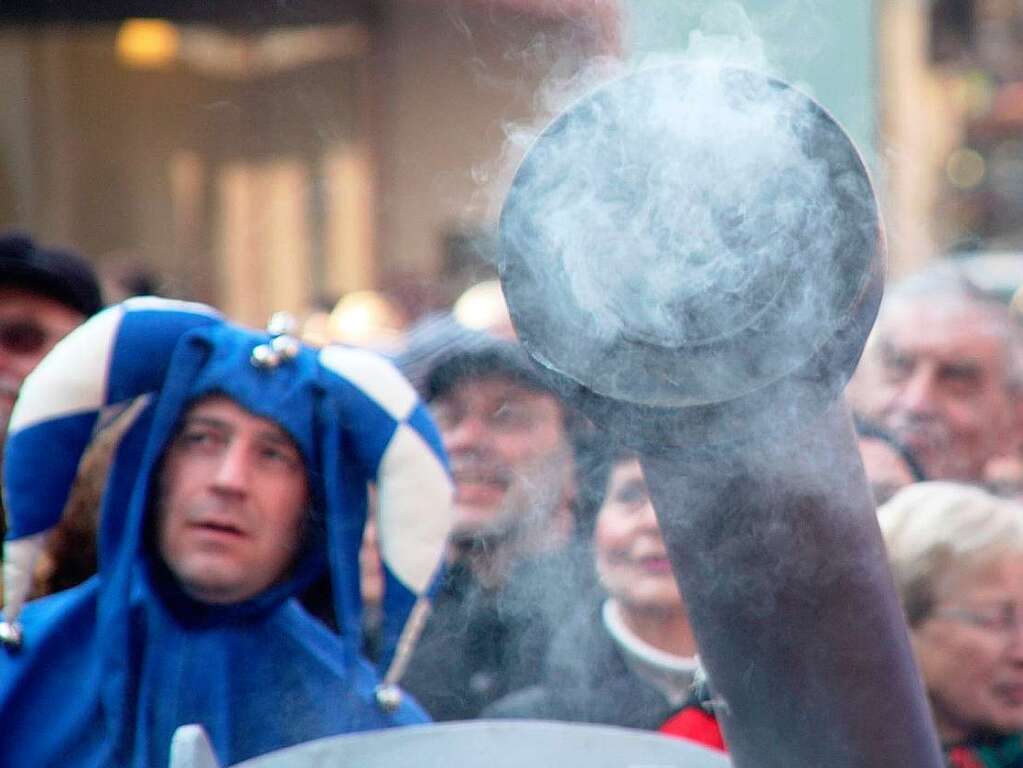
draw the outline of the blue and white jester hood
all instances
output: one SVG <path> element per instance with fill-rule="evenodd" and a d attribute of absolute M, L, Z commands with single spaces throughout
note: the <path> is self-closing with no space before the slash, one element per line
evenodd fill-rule
<path fill-rule="evenodd" d="M 372 354 L 348 348 L 308 349 L 290 337 L 246 330 L 227 322 L 207 306 L 140 298 L 105 310 L 62 341 L 26 381 L 11 420 L 4 467 L 8 536 L 5 545 L 5 633 L 20 636 L 20 647 L 0 650 L 0 762 L 4 765 L 165 765 L 173 730 L 194 721 L 207 728 L 221 762 L 228 764 L 294 743 L 329 735 L 419 721 L 424 716 L 413 703 L 376 696 L 382 678 L 359 657 L 361 615 L 358 556 L 366 514 L 367 483 L 377 483 L 379 538 L 385 574 L 383 659 L 388 683 L 401 671 L 394 654 L 421 622 L 436 582 L 451 518 L 451 485 L 438 433 L 412 388 L 389 363 Z M 276 422 L 294 438 L 304 457 L 322 535 L 312 537 L 289 579 L 244 603 L 226 607 L 203 606 L 185 597 L 148 553 L 146 515 L 160 457 L 188 404 L 211 392 L 226 394 L 251 412 Z M 80 458 L 103 414 L 143 396 L 149 401 L 118 446 L 100 514 L 99 575 L 75 589 L 24 605 L 33 561 L 43 535 L 59 521 Z M 327 567 L 329 571 L 340 632 L 335 635 L 309 616 L 292 597 Z"/>

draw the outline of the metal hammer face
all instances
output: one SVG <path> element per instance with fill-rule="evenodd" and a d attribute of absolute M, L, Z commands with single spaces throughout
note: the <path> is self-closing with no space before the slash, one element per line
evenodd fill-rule
<path fill-rule="evenodd" d="M 681 425 L 698 442 L 732 442 L 738 432 L 772 426 L 759 418 L 766 404 L 796 397 L 801 414 L 813 401 L 829 402 L 855 366 L 880 299 L 885 254 L 878 207 L 865 166 L 843 129 L 814 101 L 781 81 L 745 70 L 693 65 L 644 70 L 610 83 L 572 105 L 539 135 L 517 172 L 502 211 L 500 273 L 515 325 L 526 348 L 595 420 L 636 435 L 639 443 L 665 444 Z"/>

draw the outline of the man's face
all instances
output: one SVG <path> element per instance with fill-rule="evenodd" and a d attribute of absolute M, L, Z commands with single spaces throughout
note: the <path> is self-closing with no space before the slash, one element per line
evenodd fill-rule
<path fill-rule="evenodd" d="M 159 483 L 158 548 L 161 556 L 186 593 L 200 601 L 213 604 L 238 603 L 258 594 L 287 575 L 300 546 L 309 499 L 307 472 L 300 452 L 290 437 L 272 421 L 253 415 L 225 396 L 210 396 L 191 406 L 165 454 Z"/>
<path fill-rule="evenodd" d="M 939 586 L 935 608 L 911 633 L 917 658 L 931 701 L 942 740 L 946 742 L 959 740 L 983 732 L 1011 733 L 1023 730 L 1023 574 L 1023 556 L 1016 554 L 1002 558 L 960 578 Z"/>
<path fill-rule="evenodd" d="M 492 378 L 466 378 L 430 404 L 450 460 L 455 484 L 455 535 L 468 536 L 502 532 L 518 520 L 508 519 L 520 515 L 530 499 L 542 505 L 557 505 L 567 493 L 570 480 L 570 463 L 561 404 L 551 395 L 526 388 L 507 379 L 496 376 Z"/>
<path fill-rule="evenodd" d="M 12 409 L 23 381 L 60 339 L 84 321 L 82 314 L 59 302 L 37 293 L 14 287 L 0 287 L 0 441 L 4 437 Z"/>
<path fill-rule="evenodd" d="M 616 463 L 611 473 L 605 498 L 597 516 L 594 537 L 597 569 L 601 582 L 610 595 L 626 608 L 635 611 L 676 612 L 681 609 L 682 601 L 638 458 Z"/>
<path fill-rule="evenodd" d="M 877 332 L 876 349 L 879 378 L 864 406 L 867 414 L 884 425 L 911 449 L 921 464 L 928 478 L 979 481 L 986 461 L 1006 449 L 1015 435 L 1014 411 L 1007 381 L 1007 340 L 1001 336 L 988 308 L 961 302 L 942 303 L 940 299 L 908 298 L 889 308 Z"/>

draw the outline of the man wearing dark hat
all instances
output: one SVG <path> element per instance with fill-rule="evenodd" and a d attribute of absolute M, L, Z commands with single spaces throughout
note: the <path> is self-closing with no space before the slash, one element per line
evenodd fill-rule
<path fill-rule="evenodd" d="M 572 544 L 574 479 L 568 408 L 537 373 L 517 344 L 481 336 L 487 343 L 462 344 L 435 363 L 425 378 L 424 394 L 437 421 L 450 460 L 455 484 L 455 524 L 448 556 L 450 570 L 403 682 L 436 720 L 458 720 L 476 717 L 483 707 L 509 691 L 533 683 L 554 622 L 565 601 L 578 599 L 579 560 Z"/>
<path fill-rule="evenodd" d="M 310 739 L 424 721 L 423 712 L 394 686 L 434 586 L 450 523 L 451 486 L 439 435 L 410 384 L 382 359 L 357 349 L 306 349 L 281 321 L 260 333 L 228 323 L 207 306 L 151 299 L 129 300 L 94 317 L 54 349 L 27 381 L 12 415 L 4 478 L 10 525 L 5 546 L 5 604 L 0 637 L 0 761 L 6 766 L 166 766 L 175 731 L 194 722 L 206 729 L 218 759 L 226 765 Z M 145 397 L 146 404 L 116 450 L 100 516 L 99 574 L 80 586 L 24 604 L 41 540 L 59 518 L 81 454 L 102 411 Z M 381 676 L 360 656 L 359 553 L 369 484 L 376 484 L 385 583 Z M 324 573 L 330 578 L 336 633 L 303 610 L 295 597 Z"/>
<path fill-rule="evenodd" d="M 2 446 L 11 412 L 22 383 L 28 374 L 58 341 L 102 307 L 100 287 L 90 264 L 72 251 L 43 247 L 22 233 L 8 233 L 0 237 L 0 446 Z"/>

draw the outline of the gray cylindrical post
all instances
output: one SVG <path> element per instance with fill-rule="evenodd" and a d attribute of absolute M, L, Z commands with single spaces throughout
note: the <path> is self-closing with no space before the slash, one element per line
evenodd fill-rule
<path fill-rule="evenodd" d="M 719 455 L 712 465 L 668 454 L 644 457 L 643 465 L 714 695 L 720 700 L 719 716 L 735 765 L 743 768 L 941 766 L 942 762 L 895 592 L 847 410 L 841 400 L 809 422 Z"/>

